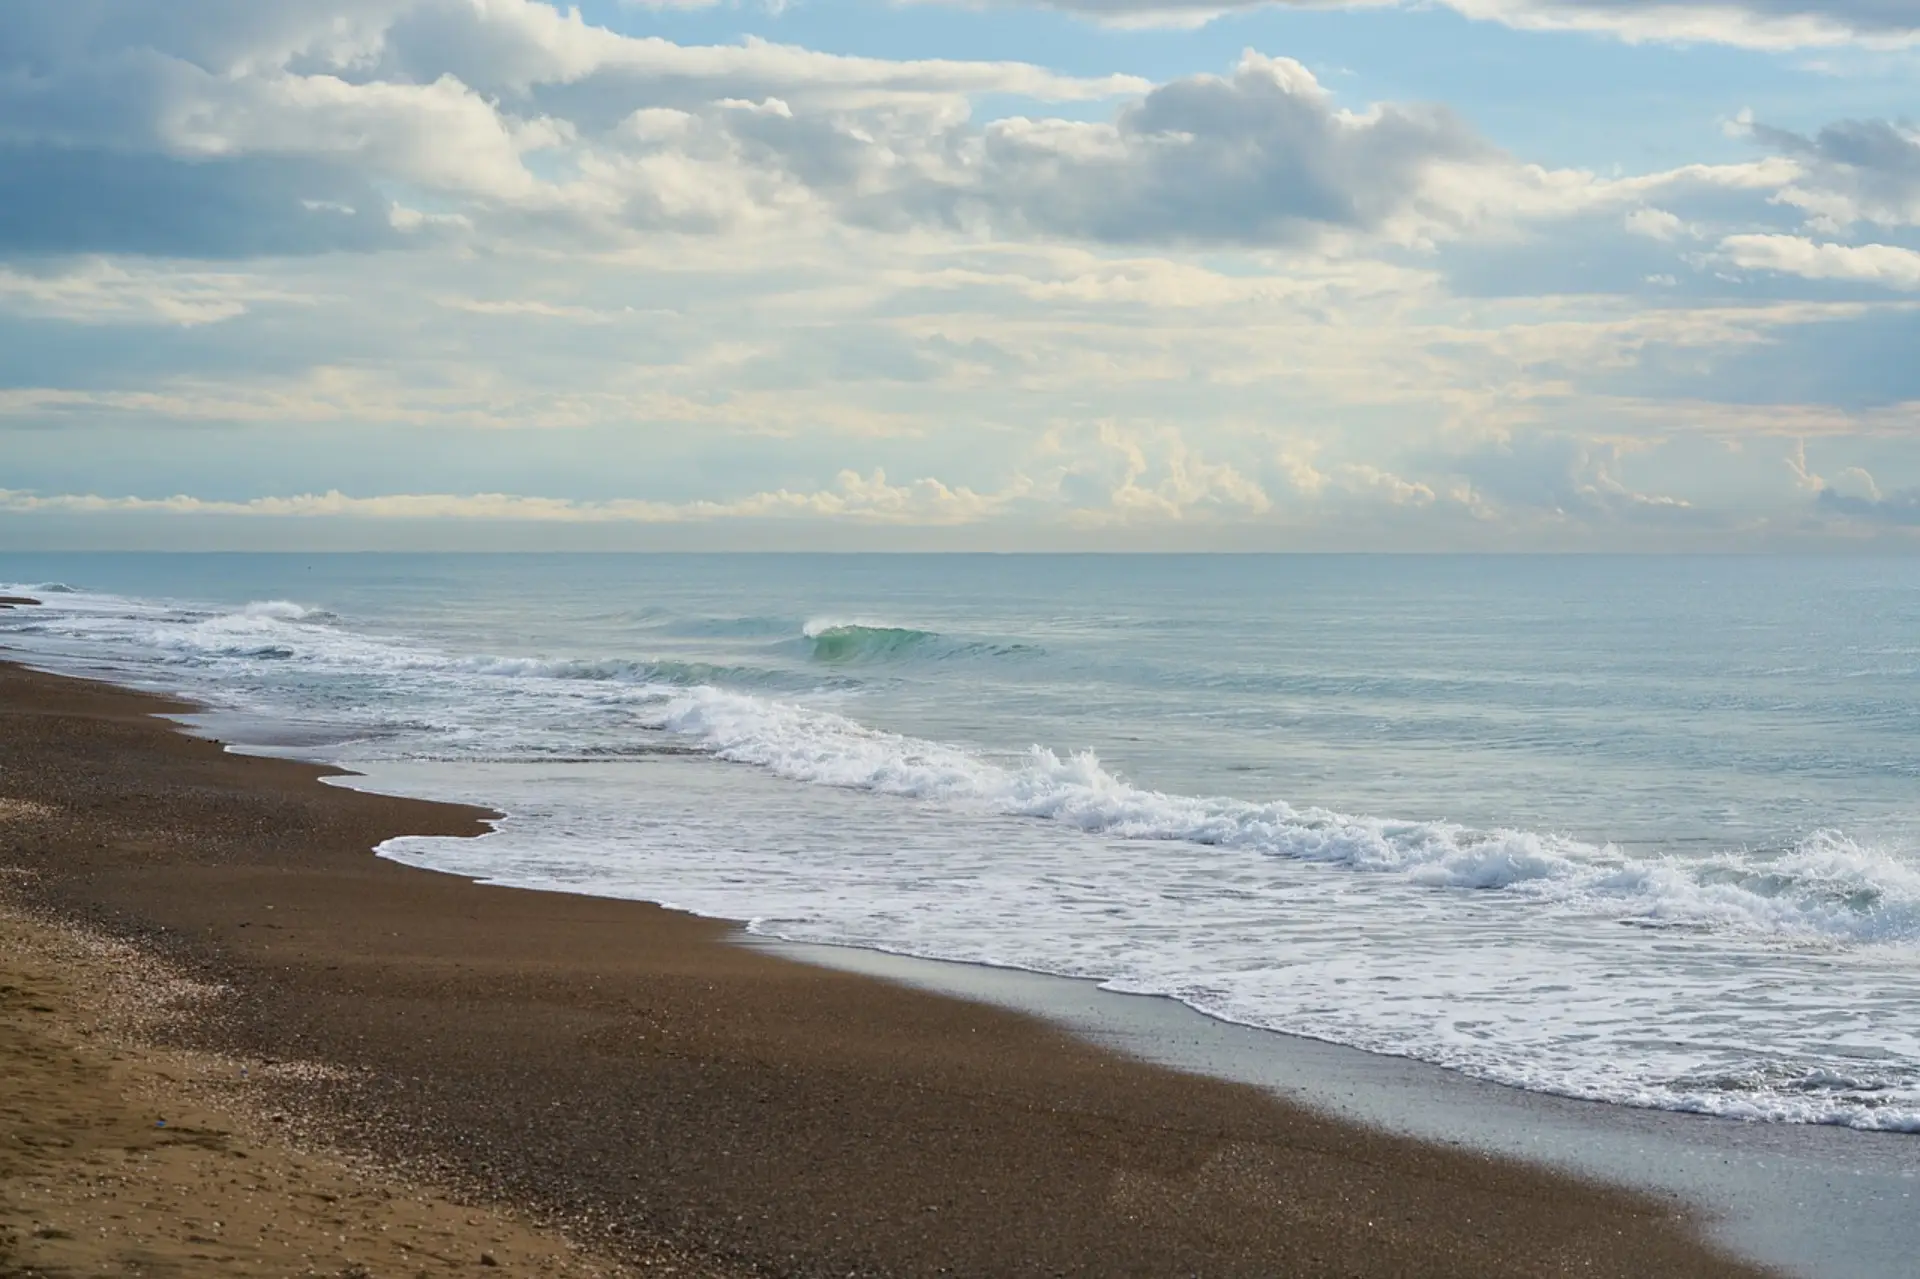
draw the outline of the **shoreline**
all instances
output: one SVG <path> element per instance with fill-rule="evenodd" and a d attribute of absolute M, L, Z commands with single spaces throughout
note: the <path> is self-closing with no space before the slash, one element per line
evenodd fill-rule
<path fill-rule="evenodd" d="M 1113 991 L 1093 979 L 905 954 L 851 944 L 796 940 L 707 914 L 741 928 L 737 941 L 774 954 L 1034 1015 L 1095 1044 L 1170 1068 L 1261 1088 L 1318 1112 L 1389 1133 L 1508 1158 L 1692 1204 L 1713 1241 L 1758 1263 L 1821 1279 L 1870 1279 L 1905 1272 L 1920 1244 L 1920 1223 L 1910 1212 L 1920 1188 L 1920 1140 L 1914 1134 L 1830 1125 L 1758 1121 L 1569 1097 L 1484 1080 L 1432 1063 L 1219 1019 L 1165 995 Z M 384 794 L 468 799 L 488 793 L 464 765 L 381 764 L 329 783 Z M 381 853 L 404 864 L 479 877 L 484 857 L 453 861 L 415 851 Z M 514 883 L 511 876 L 487 883 L 529 891 L 565 892 L 551 885 Z M 689 767 L 662 759 L 644 765 L 651 769 Z"/>
<path fill-rule="evenodd" d="M 851 944 L 795 940 L 719 915 L 700 915 L 738 927 L 734 941 L 764 952 L 1033 1015 L 1091 1042 L 1167 1068 L 1256 1087 L 1313 1110 L 1379 1131 L 1511 1159 L 1691 1204 L 1712 1241 L 1756 1263 L 1820 1279 L 1870 1279 L 1904 1273 L 1920 1243 L 1920 1223 L 1910 1213 L 1920 1183 L 1920 1141 L 1913 1134 L 1834 1125 L 1762 1122 L 1529 1091 L 1421 1061 L 1217 1018 L 1163 994 L 1109 990 L 1096 979 L 920 956 Z M 486 793 L 460 765 L 382 764 L 328 780 L 329 784 L 383 794 L 447 799 Z M 474 864 L 455 870 L 415 851 L 380 854 L 421 869 L 480 876 Z M 556 886 L 517 884 L 510 879 L 482 881 L 523 891 L 564 892 Z"/>
<path fill-rule="evenodd" d="M 7 797 L 59 810 L 67 835 L 9 841 L 8 858 L 40 873 L 32 898 L 220 978 L 232 993 L 180 1033 L 196 1046 L 329 1062 L 347 1078 L 290 1086 L 289 1097 L 341 1148 L 435 1163 L 503 1201 L 569 1220 L 636 1256 L 664 1246 L 722 1267 L 786 1274 L 994 1273 L 1759 1274 L 1705 1246 L 1671 1202 L 1327 1117 L 1253 1087 L 1176 1071 L 1090 1044 L 1036 1017 L 733 945 L 737 929 L 642 903 L 489 887 L 370 856 L 372 846 L 398 833 L 461 835 L 480 829 L 473 812 L 317 783 L 338 770 L 228 751 L 153 718 L 192 709 L 128 690 L 0 666 Z"/>
<path fill-rule="evenodd" d="M 1437 1065 L 1216 1019 L 1164 995 L 1112 992 L 1096 981 L 746 934 L 742 942 L 785 956 L 1030 1013 L 1067 1028 L 1089 1042 L 1170 1068 L 1259 1087 L 1318 1112 L 1385 1132 L 1510 1159 L 1688 1203 L 1711 1240 L 1759 1264 L 1820 1279 L 1869 1279 L 1906 1273 L 1920 1244 L 1920 1222 L 1911 1215 L 1920 1191 L 1920 1143 L 1911 1134 L 1740 1120 L 1561 1097 L 1479 1080 Z"/>

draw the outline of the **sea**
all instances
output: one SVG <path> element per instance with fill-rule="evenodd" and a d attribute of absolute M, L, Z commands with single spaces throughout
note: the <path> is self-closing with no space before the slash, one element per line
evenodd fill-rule
<path fill-rule="evenodd" d="M 1745 1120 L 1920 1132 L 1920 558 L 1283 556 L 0 554 L 0 591 L 45 602 L 0 613 L 0 643 L 16 661 L 189 695 L 212 709 L 225 741 L 362 769 L 382 787 L 488 805 L 504 817 L 480 840 L 398 838 L 381 855 L 494 883 L 658 901 L 782 938 L 1092 979 L 1116 990 L 1161 995 L 1223 1020 L 1415 1059 L 1522 1090 Z"/>

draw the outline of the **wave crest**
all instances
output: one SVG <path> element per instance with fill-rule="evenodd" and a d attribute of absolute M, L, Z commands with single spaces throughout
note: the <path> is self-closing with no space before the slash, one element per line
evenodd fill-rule
<path fill-rule="evenodd" d="M 323 622 L 337 620 L 336 615 L 323 609 L 311 608 L 288 600 L 266 600 L 247 603 L 236 616 L 253 619 L 266 619 L 289 622 Z"/>
<path fill-rule="evenodd" d="M 898 659 L 941 639 L 936 632 L 914 628 L 862 622 L 811 621 L 802 629 L 802 636 L 807 642 L 809 656 L 815 661 L 832 664 L 841 664 Z"/>

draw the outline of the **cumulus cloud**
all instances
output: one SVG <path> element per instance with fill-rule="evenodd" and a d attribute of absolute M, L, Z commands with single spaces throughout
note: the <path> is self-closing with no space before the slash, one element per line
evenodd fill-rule
<path fill-rule="evenodd" d="M 1468 480 L 1475 503 L 1589 519 L 1668 518 L 1688 512 L 1691 505 L 1685 499 L 1635 490 L 1620 475 L 1625 449 L 1619 442 L 1583 439 L 1569 435 L 1543 434 L 1512 439 L 1451 458 L 1435 459 L 1435 465 Z"/>
<path fill-rule="evenodd" d="M 1901 362 L 1907 301 L 1871 292 L 1912 284 L 1911 125 L 1852 120 L 1800 135 L 1744 122 L 1765 156 L 1616 176 L 1532 164 L 1498 149 L 1443 107 L 1347 99 L 1295 61 L 1256 52 L 1157 84 L 997 61 L 849 57 L 757 41 L 699 47 L 617 33 L 570 8 L 530 0 L 29 0 L 0 24 L 0 426 L 9 512 L 305 520 L 432 519 L 585 525 L 783 522 L 782 541 L 803 523 L 1062 530 L 1086 544 L 1246 544 L 1288 528 L 1426 547 L 1425 530 L 1558 531 L 1571 546 L 1590 529 L 1661 532 L 1707 516 L 1703 486 L 1602 435 L 1905 432 L 1916 419 Z M 1477 12 L 1526 26 L 1542 13 L 1673 19 L 1682 5 L 1487 2 Z M 1755 1 L 1684 9 L 1752 23 L 1814 12 Z M 1829 5 L 1824 21 L 1865 23 L 1865 7 Z M 1635 296 L 1646 277 L 1667 281 L 1656 307 Z M 1834 481 L 1847 501 L 1888 495 Z M 1799 515 L 1813 494 L 1774 495 Z"/>
<path fill-rule="evenodd" d="M 1407 479 L 1371 464 L 1344 464 L 1337 472 L 1341 487 L 1348 492 L 1377 499 L 1395 507 L 1426 507 L 1435 503 L 1439 496 L 1433 487 L 1425 482 Z"/>
<path fill-rule="evenodd" d="M 1144 431 L 1102 421 L 1087 439 L 1085 432 L 1052 432 L 1042 446 L 1048 452 L 1068 454 L 1069 460 L 1053 474 L 1052 488 L 1059 500 L 1071 508 L 1071 519 L 1082 525 L 1177 521 L 1226 515 L 1255 516 L 1266 514 L 1273 506 L 1262 486 L 1235 466 L 1202 457 L 1175 427 Z"/>
<path fill-rule="evenodd" d="M 1858 466 L 1844 468 L 1830 480 L 1811 469 L 1803 440 L 1786 459 L 1799 488 L 1812 494 L 1814 508 L 1820 514 L 1851 524 L 1920 527 L 1920 488 L 1907 488 L 1885 493 L 1870 471 Z"/>
<path fill-rule="evenodd" d="M 412 242 L 423 228 L 456 229 L 464 205 L 616 223 L 631 210 L 676 203 L 671 188 L 701 179 L 695 160 L 664 164 L 628 154 L 637 117 L 644 136 L 646 113 L 783 97 L 809 104 L 918 103 L 920 110 L 964 115 L 967 95 L 990 92 L 1046 99 L 1097 98 L 1146 87 L 1130 77 L 1078 78 L 1010 62 L 893 61 L 833 55 L 757 42 L 708 49 L 622 35 L 536 0 L 190 0 L 158 7 L 139 0 L 32 1 L 0 27 L 0 251 L 144 253 L 207 257 L 385 248 Z M 726 198 L 769 198 L 735 174 Z"/>
<path fill-rule="evenodd" d="M 683 226 L 717 225 L 746 216 L 809 211 L 857 226 L 892 231 L 932 228 L 1013 239 L 1070 239 L 1117 244 L 1296 245 L 1329 233 L 1382 233 L 1404 240 L 1470 223 L 1515 165 L 1442 108 L 1389 104 L 1347 111 L 1298 62 L 1248 51 L 1226 76 L 1196 75 L 1167 82 L 1122 105 L 1110 122 L 1013 117 L 980 124 L 952 104 L 908 98 L 843 105 L 726 99 L 697 110 L 654 108 L 633 113 L 620 129 L 621 151 L 604 150 L 595 161 L 604 190 L 628 190 L 617 217 Z"/>
<path fill-rule="evenodd" d="M 1376 228 L 1421 203 L 1430 170 L 1443 163 L 1492 159 L 1492 149 L 1443 109 L 1382 105 L 1358 114 L 1340 110 L 1308 70 L 1292 60 L 1247 53 L 1228 77 L 1197 76 L 1161 85 L 1105 125 L 1016 119 L 994 122 L 960 152 L 952 169 L 906 187 L 876 215 L 882 218 L 923 213 L 958 226 L 973 224 L 1113 242 L 1170 241 L 1284 243 L 1318 227 Z"/>
<path fill-rule="evenodd" d="M 698 48 L 617 33 L 539 0 L 334 0 L 306 4 L 193 0 L 159 23 L 141 0 L 92 0 L 59 8 L 37 3 L 34 20 L 0 36 L 0 253 L 107 252 L 206 257 L 386 249 L 470 238 L 618 246 L 658 233 L 831 226 L 1137 245 L 1309 246 L 1362 236 L 1421 247 L 1471 230 L 1611 208 L 1637 236 L 1671 241 L 1693 230 L 1679 215 L 1647 202 L 1699 188 L 1783 190 L 1789 200 L 1841 189 L 1813 171 L 1863 173 L 1864 128 L 1808 140 L 1754 128 L 1790 158 L 1610 180 L 1523 164 L 1496 149 L 1443 107 L 1401 103 L 1344 106 L 1299 62 L 1248 51 L 1226 75 L 1190 75 L 1155 85 L 1124 76 L 1073 77 L 1021 63 L 856 58 L 758 42 Z M 987 93 L 1031 99 L 1118 99 L 1110 119 L 974 118 L 972 98 Z M 1878 140 L 1883 182 L 1855 181 L 1861 209 L 1896 208 L 1898 131 Z"/>
<path fill-rule="evenodd" d="M 1228 76 L 1194 76 L 1155 86 L 1127 77 L 1070 77 L 1020 63 L 853 58 L 756 42 L 704 48 L 618 34 L 535 0 L 332 0 L 326 5 L 190 3 L 160 24 L 138 0 L 94 0 L 37 14 L 0 43 L 0 249 L 223 256 L 392 247 L 487 220 L 508 229 L 536 224 L 606 237 L 652 229 L 706 230 L 813 216 L 891 230 L 925 226 L 1126 243 L 1295 243 L 1325 229 L 1373 231 L 1400 220 L 1446 219 L 1437 170 L 1509 164 L 1444 109 L 1391 104 L 1347 111 L 1298 62 L 1248 53 Z M 1132 97 L 1111 121 L 971 118 L 969 97 L 987 92 L 1036 99 Z"/>

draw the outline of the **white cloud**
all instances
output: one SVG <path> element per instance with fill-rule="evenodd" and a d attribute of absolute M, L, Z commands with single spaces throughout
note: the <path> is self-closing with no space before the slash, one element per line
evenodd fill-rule
<path fill-rule="evenodd" d="M 1467 17 L 1527 30 L 1576 31 L 1609 35 L 1632 42 L 1717 43 L 1760 49 L 1792 49 L 1859 44 L 1880 47 L 1903 47 L 1920 42 L 1920 16 L 1906 0 L 1438 0 Z M 1191 28 L 1227 14 L 1262 8 L 1360 8 L 1411 7 L 1417 0 L 1031 0 L 1035 5 L 1077 13 L 1113 26 Z"/>
<path fill-rule="evenodd" d="M 1468 480 L 1477 499 L 1497 505 L 1583 519 L 1668 519 L 1689 511 L 1690 503 L 1683 498 L 1635 489 L 1622 478 L 1622 463 L 1635 446 L 1618 440 L 1586 439 L 1568 435 L 1546 434 L 1510 439 L 1436 463 Z"/>
<path fill-rule="evenodd" d="M 1773 271 L 1809 279 L 1870 283 L 1903 290 L 1920 290 L 1920 251 L 1883 244 L 1848 245 L 1816 242 L 1806 237 L 1777 234 L 1748 234 L 1725 237 L 1720 249 L 1733 264 L 1743 269 Z"/>
<path fill-rule="evenodd" d="M 1813 471 L 1807 459 L 1805 441 L 1798 441 L 1786 460 L 1796 479 L 1798 487 L 1812 496 L 1815 511 L 1820 515 L 1839 522 L 1843 526 L 1868 527 L 1876 526 L 1920 530 L 1920 487 L 1885 492 L 1871 472 L 1860 466 L 1848 466 L 1835 473 L 1831 480 Z"/>
<path fill-rule="evenodd" d="M 338 0 L 241 12 L 222 0 L 194 0 L 169 23 L 156 23 L 137 0 L 99 0 L 0 40 L 0 252 L 127 252 L 200 257 L 529 240 L 608 249 L 670 230 L 730 234 L 845 224 L 891 231 L 1126 244 L 1362 247 L 1373 240 L 1416 247 L 1614 206 L 1635 235 L 1671 239 L 1691 230 L 1678 214 L 1647 203 L 1695 189 L 1797 193 L 1816 153 L 1853 154 L 1826 134 L 1771 160 L 1614 179 L 1521 163 L 1497 150 L 1442 107 L 1401 103 L 1344 106 L 1299 62 L 1248 51 L 1226 75 L 1191 75 L 1156 85 L 1125 76 L 1070 77 L 1022 63 L 854 58 L 756 41 L 702 48 L 619 34 L 536 0 Z M 1036 99 L 1122 99 L 1111 119 L 973 118 L 971 98 L 988 93 Z"/>
<path fill-rule="evenodd" d="M 1434 504 L 1437 496 L 1435 490 L 1426 483 L 1408 480 L 1369 464 L 1348 464 L 1340 469 L 1342 485 L 1347 491 L 1375 496 L 1391 505 L 1422 507 Z"/>
<path fill-rule="evenodd" d="M 723 102 L 791 100 L 815 112 L 875 110 L 924 118 L 964 118 L 970 94 L 998 93 L 1044 100 L 1093 100 L 1146 89 L 1145 81 L 1123 76 L 1075 78 L 1023 63 L 847 57 L 749 40 L 736 46 L 694 47 L 618 34 L 536 0 L 185 1 L 161 11 L 143 0 L 95 0 L 85 5 L 32 4 L 27 19 L 0 32 L 0 250 L 164 252 L 192 256 L 386 247 L 426 228 L 454 234 L 484 213 L 598 227 L 701 221 L 717 225 L 757 204 L 781 204 L 785 177 L 739 170 L 740 157 L 632 147 L 620 127 L 650 111 L 723 112 Z"/>
<path fill-rule="evenodd" d="M 1083 525 L 1176 521 L 1230 514 L 1259 516 L 1273 507 L 1263 487 L 1234 466 L 1205 459 L 1192 449 L 1178 430 L 1170 427 L 1144 432 L 1103 421 L 1094 430 L 1099 452 L 1089 457 L 1084 452 L 1057 477 L 1056 486 L 1070 496 L 1077 493 L 1096 499 L 1075 504 L 1071 518 Z M 1063 437 L 1055 433 L 1048 447 L 1061 450 Z"/>
<path fill-rule="evenodd" d="M 247 313 L 252 306 L 265 302 L 302 303 L 309 299 L 272 285 L 257 275 L 237 272 L 175 271 L 135 267 L 104 259 L 90 258 L 74 262 L 43 264 L 36 271 L 0 266 L 0 311 L 85 324 L 120 323 L 157 324 L 190 327 L 234 319 Z"/>
<path fill-rule="evenodd" d="M 1792 49 L 1856 43 L 1894 47 L 1920 41 L 1920 16 L 1903 0 L 1442 0 L 1471 18 L 1500 22 L 1520 29 L 1585 31 L 1613 35 L 1626 40 L 1683 43 L 1719 43 L 1758 49 Z"/>
<path fill-rule="evenodd" d="M 963 529 L 1052 527 L 1139 545 L 1293 529 L 1421 546 L 1471 522 L 1487 546 L 1548 525 L 1565 533 L 1708 518 L 1696 462 L 1664 473 L 1660 440 L 1913 434 L 1915 389 L 1890 362 L 1859 377 L 1806 353 L 1900 330 L 1902 300 L 1808 303 L 1792 275 L 1911 288 L 1902 237 L 1809 227 L 1907 226 L 1906 125 L 1847 122 L 1802 137 L 1742 124 L 1768 155 L 1622 176 L 1537 165 L 1499 150 L 1441 107 L 1348 100 L 1295 61 L 1251 52 L 1219 73 L 1166 80 L 1063 75 L 1024 63 L 854 58 L 757 42 L 700 48 L 622 35 L 534 0 L 185 0 L 34 3 L 31 22 L 0 24 L 0 316 L 13 343 L 0 400 L 8 512 L 580 524 L 850 523 Z M 1754 389 L 1769 370 L 1793 370 L 1793 386 Z"/>
<path fill-rule="evenodd" d="M 440 306 L 474 315 L 497 317 L 527 317 L 566 321 L 585 324 L 610 324 L 632 316 L 635 310 L 629 306 L 619 311 L 532 299 L 510 299 L 494 300 L 459 297 L 440 298 Z"/>
<path fill-rule="evenodd" d="M 922 217 L 957 225 L 1117 242 L 1287 243 L 1324 228 L 1376 229 L 1421 209 L 1430 172 L 1443 164 L 1493 161 L 1493 151 L 1445 110 L 1380 104 L 1361 114 L 1341 110 L 1308 70 L 1295 61 L 1248 52 L 1228 77 L 1199 76 L 1168 82 L 1124 109 L 1111 125 L 1014 118 L 993 123 L 959 152 L 958 164 L 905 186 L 885 205 L 857 204 L 854 211 L 881 220 Z"/>
<path fill-rule="evenodd" d="M 844 470 L 831 488 L 807 492 L 772 490 L 731 501 L 668 502 L 627 499 L 596 501 L 496 493 L 464 494 L 392 494 L 354 498 L 338 491 L 240 500 L 213 500 L 184 495 L 155 498 L 77 494 L 42 495 L 25 491 L 0 489 L 0 510 L 24 514 L 86 514 L 414 520 L 477 520 L 550 523 L 685 523 L 745 519 L 835 519 L 939 526 L 976 522 L 1007 506 L 1019 493 L 983 494 L 928 478 L 894 486 L 881 470 L 866 475 Z"/>
<path fill-rule="evenodd" d="M 1802 210 L 1813 228 L 1840 232 L 1861 221 L 1886 227 L 1920 226 L 1920 130 L 1910 123 L 1890 120 L 1841 120 L 1807 136 L 1755 122 L 1749 114 L 1743 114 L 1735 126 L 1803 167 L 1780 191 L 1779 201 Z"/>
<path fill-rule="evenodd" d="M 1633 210 L 1625 217 L 1625 227 L 1630 233 L 1660 242 L 1671 242 L 1680 238 L 1687 230 L 1686 224 L 1679 216 L 1662 209 L 1648 206 Z"/>

